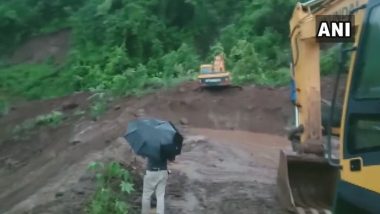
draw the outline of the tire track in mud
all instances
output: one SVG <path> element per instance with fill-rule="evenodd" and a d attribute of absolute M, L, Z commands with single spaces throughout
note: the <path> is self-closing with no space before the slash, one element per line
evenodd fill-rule
<path fill-rule="evenodd" d="M 0 193 L 0 198 L 1 204 L 0 209 L 0 213 L 21 213 L 17 210 L 25 210 L 32 209 L 37 203 L 42 203 L 53 198 L 55 193 L 59 191 L 59 184 L 68 184 L 64 179 L 73 180 L 79 178 L 81 172 L 85 171 L 86 165 L 80 164 L 86 157 L 100 151 L 105 151 L 109 146 L 107 143 L 118 137 L 123 131 L 124 127 L 118 121 L 114 122 L 105 121 L 98 124 L 93 124 L 91 129 L 87 128 L 83 133 L 79 131 L 78 139 L 81 143 L 74 145 L 70 145 L 70 134 L 56 143 L 67 145 L 66 149 L 56 148 L 51 151 L 44 151 L 47 153 L 55 153 L 51 155 L 42 154 L 30 162 L 28 168 L 22 169 L 12 174 L 6 175 L 4 181 L 0 182 L 0 187 L 8 187 Z M 37 192 L 46 187 L 47 191 Z M 76 170 L 72 170 L 77 166 L 83 166 Z M 35 194 L 42 195 L 34 197 Z M 70 176 L 76 173 L 76 176 Z M 18 182 L 11 182 L 16 180 Z"/>
<path fill-rule="evenodd" d="M 276 142 L 282 138 L 274 136 L 269 136 L 264 137 L 259 134 L 245 132 L 243 136 L 239 132 L 239 136 L 251 139 L 252 143 L 245 143 L 236 138 L 235 140 L 226 138 L 227 134 L 230 138 L 235 134 L 231 131 L 199 130 L 195 131 L 211 136 L 212 139 L 205 140 L 200 137 L 185 142 L 183 154 L 178 157 L 178 162 L 170 166 L 174 172 L 169 178 L 167 192 L 167 209 L 169 214 L 179 213 L 184 214 L 196 213 L 203 214 L 225 214 L 229 213 L 254 214 L 263 214 L 282 213 L 282 212 L 276 200 L 276 187 L 275 183 L 277 170 L 278 153 L 279 149 L 287 147 L 286 138 L 280 142 Z M 216 133 L 220 135 L 217 137 L 212 135 Z M 266 159 L 273 160 L 268 162 Z"/>

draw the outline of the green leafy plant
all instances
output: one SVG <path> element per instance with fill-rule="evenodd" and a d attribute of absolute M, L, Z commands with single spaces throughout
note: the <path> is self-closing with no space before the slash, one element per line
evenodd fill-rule
<path fill-rule="evenodd" d="M 74 111 L 73 115 L 76 116 L 81 116 L 85 115 L 86 112 L 84 110 L 78 109 Z"/>
<path fill-rule="evenodd" d="M 39 126 L 56 126 L 60 124 L 64 118 L 64 114 L 62 112 L 56 111 L 51 111 L 53 112 L 44 115 L 40 115 L 35 118 L 24 121 L 23 123 L 14 127 L 13 132 L 15 134 L 20 134 L 31 130 Z"/>
<path fill-rule="evenodd" d="M 122 214 L 126 214 L 130 213 L 130 207 L 128 203 L 128 198 L 133 191 L 134 191 L 134 187 L 131 175 L 129 171 L 123 168 L 119 163 L 113 162 L 106 164 L 98 162 L 94 162 L 89 165 L 89 169 L 96 173 L 97 189 L 88 207 L 87 212 L 91 214 L 102 214 L 109 213 Z"/>
<path fill-rule="evenodd" d="M 45 115 L 41 115 L 36 118 L 35 120 L 35 124 L 38 125 L 42 125 L 40 126 L 46 125 L 50 125 L 55 126 L 59 124 L 63 120 L 64 116 L 65 115 L 61 112 L 57 111 L 53 111 L 50 113 Z"/>
<path fill-rule="evenodd" d="M 107 111 L 108 107 L 108 102 L 112 100 L 112 96 L 100 87 L 93 89 L 90 90 L 95 93 L 89 98 L 91 101 L 90 112 L 90 116 L 91 116 L 93 120 L 98 120 L 100 117 L 102 115 Z"/>
<path fill-rule="evenodd" d="M 264 74 L 265 68 L 264 59 L 257 53 L 253 44 L 245 40 L 239 40 L 236 45 L 232 49 L 229 58 L 232 62 L 232 72 L 234 76 L 234 81 L 239 84 L 250 82 L 259 82 L 259 83 L 263 80 L 265 73 Z"/>

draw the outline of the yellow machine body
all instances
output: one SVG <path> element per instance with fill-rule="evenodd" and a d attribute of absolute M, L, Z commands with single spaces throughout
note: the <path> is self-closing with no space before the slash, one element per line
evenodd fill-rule
<path fill-rule="evenodd" d="M 231 74 L 225 70 L 224 59 L 222 55 L 217 55 L 214 60 L 213 64 L 204 64 L 200 66 L 200 73 L 198 76 L 198 80 L 202 87 L 206 87 L 225 86 L 230 86 L 231 84 Z"/>
<path fill-rule="evenodd" d="M 277 182 L 279 189 L 280 202 L 287 210 L 298 213 L 321 213 L 352 214 L 380 213 L 380 95 L 368 101 L 362 101 L 354 97 L 355 86 L 366 83 L 358 78 L 364 71 L 370 74 L 366 80 L 374 89 L 377 83 L 380 89 L 380 64 L 378 55 L 378 60 L 370 60 L 370 65 L 365 65 L 369 55 L 364 53 L 370 52 L 374 58 L 380 49 L 380 0 L 313 0 L 305 3 L 297 3 L 290 22 L 292 57 L 292 70 L 296 87 L 297 99 L 297 122 L 298 138 L 292 138 L 293 149 L 288 151 L 281 151 Z M 320 68 L 320 44 L 316 39 L 316 15 L 346 15 L 354 9 L 356 35 L 353 49 L 350 53 L 350 66 L 346 86 L 344 102 L 341 118 L 340 127 L 335 127 L 332 132 L 339 133 L 333 144 L 337 154 L 328 159 L 326 152 L 326 146 L 321 117 Z M 331 165 L 332 160 L 339 161 L 339 167 Z M 361 150 L 352 148 L 353 141 L 358 148 L 367 148 Z M 371 66 L 371 71 L 365 70 L 365 66 Z M 378 74 L 369 73 L 376 69 Z"/>

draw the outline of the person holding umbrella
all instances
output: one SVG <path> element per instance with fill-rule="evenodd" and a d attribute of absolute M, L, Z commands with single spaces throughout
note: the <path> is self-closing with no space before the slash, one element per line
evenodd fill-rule
<path fill-rule="evenodd" d="M 183 137 L 174 126 L 172 123 L 160 120 L 144 118 L 145 114 L 143 110 L 139 110 L 136 120 L 132 121 L 128 124 L 128 130 L 125 137 L 132 148 L 137 154 L 147 158 L 147 166 L 143 181 L 142 207 L 141 214 L 149 214 L 151 206 L 151 198 L 154 192 L 157 200 L 156 214 L 164 214 L 165 210 L 165 192 L 169 173 L 167 165 L 169 160 L 171 162 L 175 160 L 175 156 L 181 153 Z"/>
<path fill-rule="evenodd" d="M 173 161 L 165 157 L 157 159 L 153 158 L 148 158 L 148 162 L 146 172 L 144 176 L 143 184 L 142 205 L 142 214 L 149 214 L 151 205 L 151 197 L 153 193 L 155 193 L 157 202 L 157 214 L 164 214 L 165 207 L 164 203 L 165 199 L 165 193 L 168 177 L 169 172 L 167 166 L 167 161 Z"/>

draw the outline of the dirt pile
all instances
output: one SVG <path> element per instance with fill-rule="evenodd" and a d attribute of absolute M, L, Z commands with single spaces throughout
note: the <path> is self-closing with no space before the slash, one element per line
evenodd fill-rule
<path fill-rule="evenodd" d="M 183 154 L 178 157 L 178 162 L 170 166 L 175 173 L 169 177 L 168 194 L 168 213 L 173 214 L 177 213 L 186 214 L 195 213 L 220 214 L 235 213 L 248 214 L 274 213 L 278 214 L 282 212 L 276 200 L 276 188 L 275 183 L 279 153 L 278 150 L 289 146 L 285 138 L 264 134 L 257 134 L 241 131 L 223 131 L 204 129 L 192 129 L 190 133 L 209 137 L 205 140 L 197 140 L 189 141 L 190 145 L 184 144 L 191 149 L 185 150 Z"/>
<path fill-rule="evenodd" d="M 67 29 L 62 30 L 44 35 L 42 35 L 32 38 L 26 42 L 16 49 L 11 57 L 11 62 L 16 64 L 23 63 L 39 63 L 43 62 L 48 59 L 53 59 L 55 63 L 63 63 L 69 51 L 70 47 L 71 31 Z"/>
<path fill-rule="evenodd" d="M 289 92 L 287 88 L 281 88 L 273 89 L 261 87 L 247 86 L 241 91 L 237 89 L 213 90 L 206 90 L 202 92 L 194 90 L 198 85 L 195 83 L 188 83 L 175 88 L 157 92 L 146 96 L 140 99 L 135 97 L 133 101 L 122 102 L 122 108 L 132 113 L 136 109 L 143 108 L 148 115 L 159 117 L 194 127 L 222 129 L 245 130 L 259 132 L 278 134 L 285 134 L 284 129 L 290 117 L 291 107 L 289 101 Z"/>

